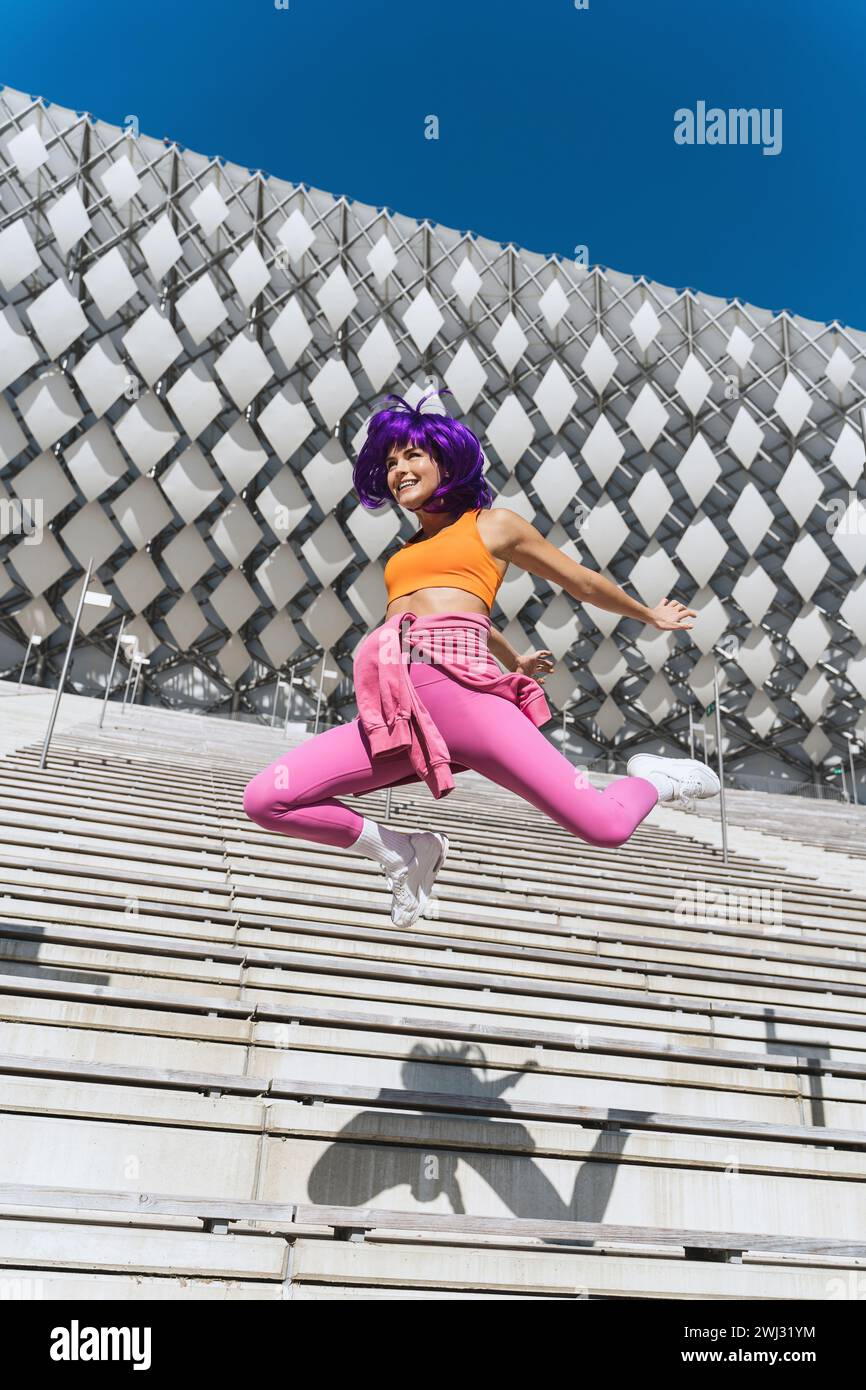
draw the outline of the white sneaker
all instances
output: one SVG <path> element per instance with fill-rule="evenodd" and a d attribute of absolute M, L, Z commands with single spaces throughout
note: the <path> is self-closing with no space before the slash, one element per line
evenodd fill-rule
<path fill-rule="evenodd" d="M 446 858 L 449 846 L 446 836 L 430 832 L 409 832 L 409 838 L 413 845 L 414 853 L 413 858 L 407 866 L 393 874 L 385 874 L 392 892 L 391 922 L 401 927 L 411 927 L 424 912 L 437 876 Z"/>
<path fill-rule="evenodd" d="M 424 913 L 437 877 L 446 859 L 449 848 L 448 838 L 443 834 L 432 832 L 410 832 L 410 837 L 415 847 L 416 858 L 421 868 L 418 891 L 421 906 L 420 913 Z"/>
<path fill-rule="evenodd" d="M 659 801 L 671 803 L 688 808 L 694 800 L 718 795 L 721 789 L 719 779 L 713 770 L 701 761 L 683 758 L 671 758 L 648 754 L 637 754 L 630 758 L 627 765 L 627 774 L 651 781 L 659 788 Z M 656 774 L 657 780 L 651 774 Z"/>

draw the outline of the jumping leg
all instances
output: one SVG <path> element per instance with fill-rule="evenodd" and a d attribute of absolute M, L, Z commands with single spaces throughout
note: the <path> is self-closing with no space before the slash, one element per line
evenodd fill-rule
<path fill-rule="evenodd" d="M 363 794 L 415 776 L 408 754 L 373 761 L 362 726 L 356 721 L 332 728 L 289 751 L 254 777 L 244 791 L 244 810 L 250 818 L 267 829 L 317 843 L 338 847 L 373 858 L 382 868 L 393 891 L 392 921 L 398 925 L 411 925 L 424 906 L 447 849 L 447 840 L 430 832 L 399 832 L 342 804 L 336 797 Z"/>
<path fill-rule="evenodd" d="M 622 846 L 658 801 L 658 787 L 641 777 L 624 777 L 601 790 L 592 786 L 583 774 L 560 753 L 515 705 L 499 696 L 470 690 L 441 672 L 433 671 L 419 680 L 420 694 L 445 739 L 453 758 L 521 796 L 564 828 L 594 846 L 610 848 Z"/>
<path fill-rule="evenodd" d="M 402 755 L 374 764 L 360 724 L 354 721 L 327 730 L 286 753 L 255 776 L 244 791 L 244 810 L 249 817 L 264 827 L 287 835 L 342 848 L 353 848 L 363 829 L 364 817 L 335 798 L 341 795 L 358 795 L 382 788 L 413 773 L 408 756 Z"/>

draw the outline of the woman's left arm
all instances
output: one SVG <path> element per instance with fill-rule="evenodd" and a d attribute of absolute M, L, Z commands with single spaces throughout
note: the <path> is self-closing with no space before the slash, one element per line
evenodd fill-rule
<path fill-rule="evenodd" d="M 570 559 L 544 538 L 538 530 L 517 513 L 505 508 L 494 508 L 493 515 L 497 516 L 500 533 L 497 551 L 501 557 L 534 575 L 557 584 L 577 600 L 627 617 L 634 618 L 660 630 L 687 630 L 695 625 L 685 619 L 697 617 L 697 612 L 672 599 L 665 599 L 652 609 L 631 598 L 623 590 L 600 574 Z"/>
<path fill-rule="evenodd" d="M 543 684 L 544 674 L 553 670 L 552 654 L 546 649 L 534 649 L 520 655 L 497 629 L 491 626 L 487 636 L 487 645 L 492 654 L 510 671 L 533 676 Z"/>

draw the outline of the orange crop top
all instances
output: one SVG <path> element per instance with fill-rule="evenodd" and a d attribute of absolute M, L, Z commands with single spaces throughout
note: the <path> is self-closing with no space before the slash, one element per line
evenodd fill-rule
<path fill-rule="evenodd" d="M 457 520 L 430 537 L 411 539 L 388 560 L 383 571 L 389 602 L 427 587 L 454 587 L 475 594 L 491 608 L 502 579 L 494 559 L 481 538 L 476 519 L 479 510 L 470 509 L 460 515 Z"/>

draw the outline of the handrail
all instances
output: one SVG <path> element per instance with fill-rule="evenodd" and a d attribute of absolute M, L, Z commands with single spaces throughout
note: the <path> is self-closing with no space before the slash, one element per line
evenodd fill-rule
<path fill-rule="evenodd" d="M 0 1054 L 0 1075 L 125 1084 L 179 1091 L 195 1091 L 205 1095 L 237 1094 L 272 1100 L 317 1101 L 360 1108 L 405 1111 L 494 1119 L 576 1124 L 582 1127 L 616 1132 L 643 1131 L 788 1143 L 866 1152 L 866 1131 L 699 1115 L 534 1101 L 516 1096 L 510 1100 L 445 1092 L 420 1091 L 290 1079 L 174 1071 L 151 1067 L 131 1067 L 113 1063 L 96 1063 Z"/>
<path fill-rule="evenodd" d="M 267 1202 L 244 1199 L 192 1197 L 182 1195 L 56 1187 L 21 1184 L 0 1184 L 0 1207 L 43 1207 L 48 1210 L 66 1209 L 192 1218 L 227 1228 L 214 1234 L 226 1234 L 229 1223 L 265 1222 L 283 1229 L 279 1232 L 299 1238 L 299 1227 L 325 1227 L 337 1234 L 365 1235 L 379 1230 L 442 1234 L 499 1236 L 507 1241 L 529 1239 L 580 1244 L 635 1244 L 681 1248 L 686 1252 L 710 1252 L 721 1258 L 737 1257 L 744 1253 L 824 1255 L 852 1259 L 866 1258 L 866 1238 L 849 1240 L 836 1237 L 799 1236 L 654 1227 L 597 1222 L 400 1211 L 377 1208 Z"/>

